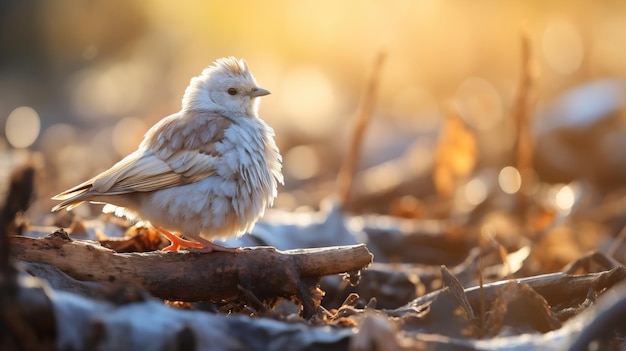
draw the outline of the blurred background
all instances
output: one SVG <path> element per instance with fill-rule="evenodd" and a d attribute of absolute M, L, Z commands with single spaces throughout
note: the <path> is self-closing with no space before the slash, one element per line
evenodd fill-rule
<path fill-rule="evenodd" d="M 400 197 L 405 204 L 446 193 L 432 176 L 443 144 L 468 139 L 453 149 L 457 178 L 463 178 L 451 191 L 461 191 L 464 201 L 476 205 L 484 199 L 492 185 L 509 194 L 520 189 L 515 157 L 519 130 L 513 117 L 520 90 L 526 90 L 530 132 L 534 144 L 533 177 L 558 185 L 550 194 L 566 208 L 575 202 L 573 181 L 585 183 L 603 194 L 621 186 L 626 178 L 626 129 L 623 112 L 626 61 L 626 3 L 619 1 L 459 1 L 437 0 L 413 1 L 328 1 L 302 2 L 275 0 L 260 2 L 232 1 L 62 0 L 5 0 L 0 5 L 0 167 L 3 173 L 28 159 L 40 168 L 37 198 L 29 216 L 38 222 L 53 204 L 47 198 L 102 171 L 136 148 L 146 130 L 159 119 L 180 109 L 180 100 L 189 80 L 217 58 L 230 55 L 245 58 L 260 85 L 273 93 L 262 100 L 259 115 L 274 128 L 284 159 L 285 184 L 275 205 L 286 210 L 318 206 L 320 199 L 333 193 L 335 178 L 348 148 L 353 118 L 377 54 L 384 51 L 386 59 L 377 80 L 378 88 L 372 120 L 367 129 L 355 192 L 355 211 L 389 213 Z M 443 131 L 452 117 L 459 116 L 461 133 Z M 521 85 L 525 63 L 532 74 L 532 85 Z M 522 61 L 523 32 L 529 44 L 530 60 Z M 75 209 L 83 216 L 95 215 L 89 206 Z"/>

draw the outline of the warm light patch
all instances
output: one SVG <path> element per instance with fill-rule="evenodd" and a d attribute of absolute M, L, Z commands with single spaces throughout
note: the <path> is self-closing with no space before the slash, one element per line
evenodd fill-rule
<path fill-rule="evenodd" d="M 474 178 L 465 185 L 464 190 L 464 194 L 467 202 L 472 205 L 475 206 L 483 202 L 486 198 L 488 194 L 487 186 L 483 180 L 478 178 Z"/>
<path fill-rule="evenodd" d="M 513 194 L 518 192 L 521 186 L 521 180 L 522 182 L 521 176 L 519 172 L 516 168 L 509 166 L 502 168 L 499 174 L 498 178 L 498 182 L 500 187 L 505 193 L 509 194 Z"/>
<path fill-rule="evenodd" d="M 144 63 L 120 63 L 112 66 L 98 69 L 86 69 L 76 75 L 72 92 L 72 100 L 75 108 L 79 113 L 79 117 L 89 120 L 105 117 L 112 117 L 116 118 L 120 115 L 127 113 L 135 107 L 146 90 L 145 83 L 149 78 L 149 70 Z"/>
<path fill-rule="evenodd" d="M 575 194 L 571 186 L 566 185 L 561 188 L 557 193 L 555 198 L 556 202 L 557 209 L 561 212 L 569 213 L 575 202 Z"/>
<path fill-rule="evenodd" d="M 13 110 L 8 117 L 6 123 L 5 128 L 6 138 L 10 145 L 16 148 L 26 148 L 32 145 L 36 140 L 39 135 L 41 127 L 40 117 L 33 108 L 26 106 L 22 106 Z"/>
<path fill-rule="evenodd" d="M 410 86 L 399 91 L 394 97 L 391 103 L 391 109 L 396 116 L 406 119 L 403 123 L 414 128 L 419 132 L 431 132 L 435 130 L 440 126 L 441 120 L 440 116 L 441 112 L 439 108 L 438 103 L 429 92 L 422 88 L 417 86 Z"/>
<path fill-rule="evenodd" d="M 336 103 L 335 94 L 332 83 L 326 74 L 322 71 L 318 69 L 310 67 L 301 67 L 292 70 L 286 73 L 280 85 L 278 94 L 281 107 L 285 114 L 290 116 L 289 122 L 291 122 L 293 127 L 298 129 L 304 133 L 316 135 L 324 135 L 333 126 L 335 119 L 333 112 L 336 108 Z"/>
<path fill-rule="evenodd" d="M 478 155 L 478 151 L 476 139 L 472 130 L 466 126 L 456 113 L 450 111 L 438 140 L 435 153 L 435 166 L 433 172 L 433 180 L 438 193 L 442 196 L 446 197 L 451 195 L 459 188 L 461 184 L 464 184 L 473 171 L 477 161 Z"/>
<path fill-rule="evenodd" d="M 288 150 L 285 155 L 284 165 L 286 173 L 296 179 L 303 180 L 314 177 L 320 171 L 320 161 L 318 156 L 313 147 L 305 145 L 300 145 Z"/>
<path fill-rule="evenodd" d="M 584 54 L 584 49 L 581 36 L 577 29 L 569 22 L 564 20 L 557 20 L 548 24 L 544 32 L 542 40 L 542 52 L 549 66 L 556 71 L 563 74 L 569 74 L 573 73 L 579 69 L 582 63 Z"/>
<path fill-rule="evenodd" d="M 148 128 L 143 120 L 133 117 L 129 117 L 121 120 L 116 124 L 112 132 L 112 143 L 115 149 L 120 156 L 124 156 L 134 151 L 138 146 Z"/>

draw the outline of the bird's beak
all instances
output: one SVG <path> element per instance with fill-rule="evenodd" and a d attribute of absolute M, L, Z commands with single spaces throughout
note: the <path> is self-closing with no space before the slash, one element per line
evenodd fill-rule
<path fill-rule="evenodd" d="M 270 91 L 267 90 L 259 87 L 256 87 L 250 94 L 250 96 L 253 98 L 268 95 L 270 94 Z"/>

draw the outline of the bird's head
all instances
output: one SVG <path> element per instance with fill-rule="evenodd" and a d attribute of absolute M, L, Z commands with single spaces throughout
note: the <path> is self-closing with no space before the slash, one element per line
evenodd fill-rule
<path fill-rule="evenodd" d="M 259 97 L 269 94 L 270 92 L 257 86 L 256 82 L 249 70 L 245 60 L 229 57 L 218 59 L 198 76 L 191 79 L 190 84 L 186 90 L 183 99 L 183 109 L 190 110 L 220 110 L 228 112 L 235 116 L 245 115 L 250 116 L 257 116 Z"/>

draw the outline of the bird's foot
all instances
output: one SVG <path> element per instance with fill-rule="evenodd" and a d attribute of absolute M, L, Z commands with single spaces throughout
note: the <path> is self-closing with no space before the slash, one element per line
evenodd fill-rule
<path fill-rule="evenodd" d="M 186 248 L 191 249 L 188 251 L 205 253 L 214 252 L 228 252 L 232 253 L 241 252 L 241 248 L 232 248 L 226 247 L 219 245 L 207 240 L 201 239 L 198 241 L 185 240 L 174 234 L 161 228 L 156 229 L 170 241 L 170 245 L 160 250 L 166 252 L 173 251 L 177 251 L 182 248 Z"/>
<path fill-rule="evenodd" d="M 170 245 L 160 250 L 166 252 L 173 251 L 177 251 L 183 248 L 203 248 L 205 245 L 202 243 L 183 239 L 161 228 L 156 229 L 170 241 Z"/>

